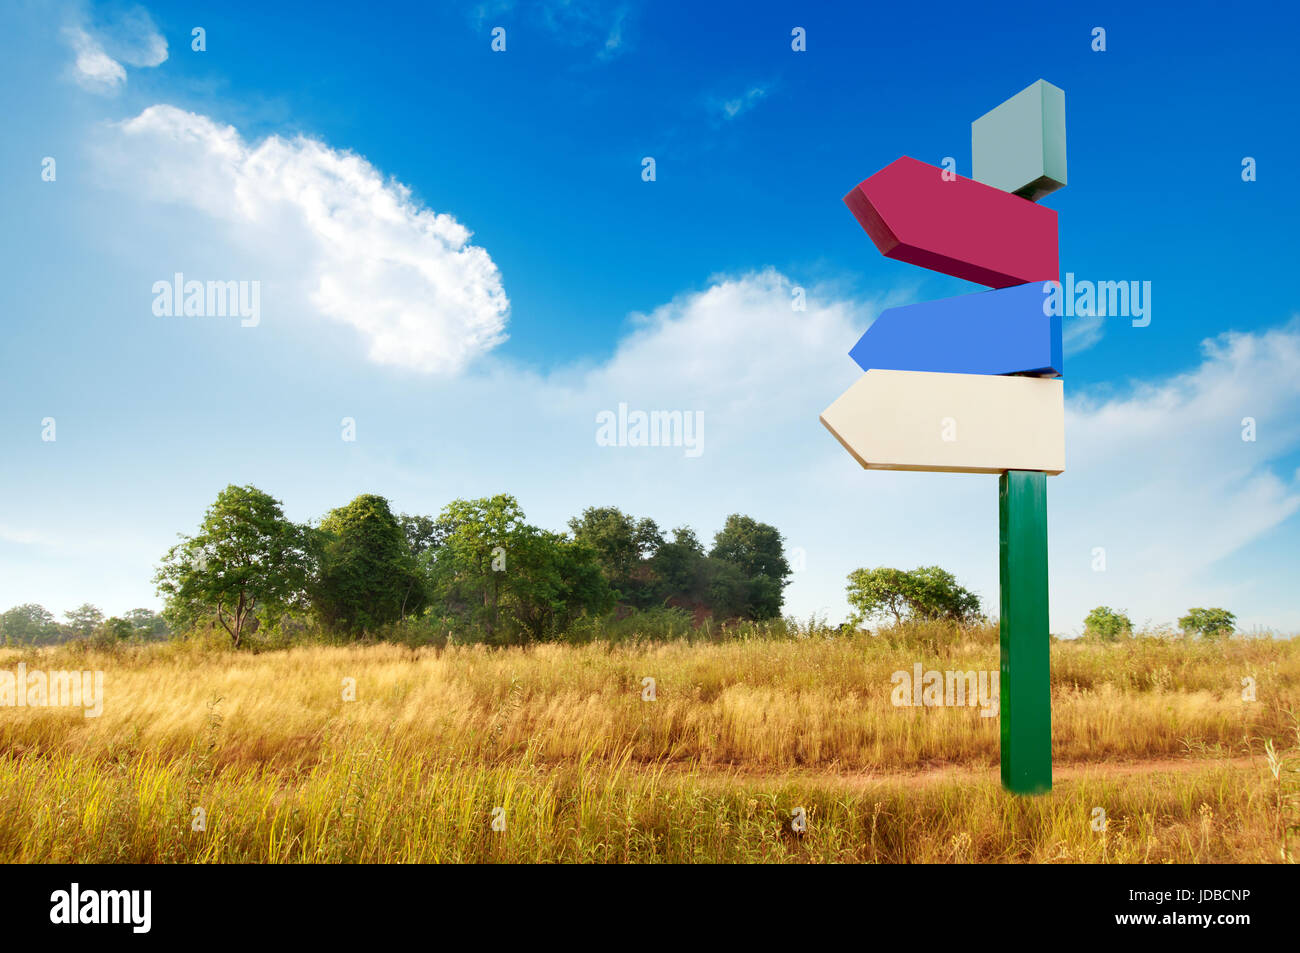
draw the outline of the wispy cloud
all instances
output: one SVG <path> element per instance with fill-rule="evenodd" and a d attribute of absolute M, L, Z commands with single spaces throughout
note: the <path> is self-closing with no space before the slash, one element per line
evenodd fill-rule
<path fill-rule="evenodd" d="M 111 537 L 82 534 L 58 534 L 0 523 L 0 542 L 32 549 L 44 550 L 56 554 L 93 553 L 136 551 L 152 552 L 152 547 L 143 550 L 138 540 L 115 536 Z"/>
<path fill-rule="evenodd" d="M 749 111 L 759 104 L 768 95 L 768 86 L 754 85 L 741 95 L 734 98 L 722 101 L 719 107 L 724 119 L 731 120 Z"/>
<path fill-rule="evenodd" d="M 624 26 L 629 17 L 630 11 L 628 7 L 624 6 L 615 10 L 613 23 L 609 28 L 605 38 L 604 46 L 598 54 L 598 58 L 606 61 L 612 59 L 624 50 Z"/>
<path fill-rule="evenodd" d="M 1069 357 L 1087 350 L 1095 345 L 1102 339 L 1104 332 L 1104 319 L 1096 316 L 1081 317 L 1063 317 L 1062 343 L 1065 357 Z"/>
<path fill-rule="evenodd" d="M 601 44 L 600 57 L 608 59 L 622 47 L 622 30 L 629 11 L 626 4 L 612 9 L 608 5 L 592 0 L 544 0 L 539 9 L 541 20 L 553 36 L 575 46 L 586 46 Z"/>
<path fill-rule="evenodd" d="M 469 18 L 476 28 L 480 30 L 489 25 L 495 26 L 499 24 L 490 23 L 493 19 L 507 16 L 512 13 L 515 7 L 514 0 L 486 0 L 469 8 Z"/>
<path fill-rule="evenodd" d="M 12 527 L 4 524 L 0 524 L 0 541 L 26 546 L 35 545 L 53 545 L 54 541 L 36 531 Z"/>
<path fill-rule="evenodd" d="M 614 6 L 594 0 L 544 0 L 524 7 L 528 21 L 537 25 L 551 38 L 567 46 L 578 48 L 596 48 L 596 59 L 605 62 L 613 59 L 625 51 L 628 45 L 628 29 L 634 8 L 634 4 L 624 3 Z M 498 26 L 508 27 L 518 8 L 514 0 L 484 0 L 469 9 L 469 19 L 477 30 Z"/>
<path fill-rule="evenodd" d="M 74 53 L 72 76 L 84 88 L 95 93 L 113 93 L 127 82 L 127 72 L 123 64 L 139 68 L 156 67 L 168 59 L 168 44 L 159 32 L 147 10 L 139 5 L 107 13 L 94 20 L 84 18 L 63 30 L 64 38 Z"/>
<path fill-rule="evenodd" d="M 728 99 L 721 96 L 710 100 L 710 109 L 725 121 L 730 121 L 749 112 L 766 98 L 772 87 L 771 83 L 754 83 L 741 94 Z"/>

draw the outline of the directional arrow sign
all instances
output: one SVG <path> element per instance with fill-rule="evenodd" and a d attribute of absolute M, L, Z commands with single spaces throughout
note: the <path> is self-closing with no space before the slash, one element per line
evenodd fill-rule
<path fill-rule="evenodd" d="M 1059 379 L 874 369 L 867 372 L 820 416 L 821 422 L 863 467 L 870 469 L 919 470 L 977 473 L 1000 473 L 1007 470 L 1037 470 L 1056 475 L 1064 470 L 1063 384 Z"/>
<path fill-rule="evenodd" d="M 905 156 L 862 182 L 843 199 L 883 255 L 995 288 L 1059 279 L 1056 211 L 974 180 L 957 176 Z"/>
<path fill-rule="evenodd" d="M 1059 315 L 1045 316 L 1043 284 L 1035 283 L 884 310 L 849 353 L 863 370 L 889 369 L 971 374 L 1029 374 L 1055 378 L 1063 373 L 1061 322 Z"/>

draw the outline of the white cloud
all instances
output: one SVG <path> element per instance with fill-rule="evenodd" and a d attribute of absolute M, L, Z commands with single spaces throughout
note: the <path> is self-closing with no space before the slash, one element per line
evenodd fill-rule
<path fill-rule="evenodd" d="M 107 54 L 97 40 L 79 26 L 65 30 L 65 35 L 75 54 L 74 76 L 83 87 L 95 92 L 112 92 L 126 83 L 126 72 L 122 65 Z"/>
<path fill-rule="evenodd" d="M 64 37 L 74 51 L 73 77 L 84 88 L 97 93 L 111 93 L 121 88 L 127 82 L 127 72 L 122 64 L 145 68 L 158 66 L 168 58 L 168 47 L 165 39 L 158 31 L 149 14 L 143 7 L 128 8 L 95 23 L 82 22 L 64 29 Z"/>
<path fill-rule="evenodd" d="M 121 187 L 163 201 L 189 205 L 226 224 L 228 242 L 245 247 L 294 251 L 289 257 L 300 262 L 311 308 L 320 316 L 352 326 L 363 338 L 371 361 L 421 372 L 451 374 L 503 341 L 509 305 L 497 267 L 484 249 L 468 243 L 472 233 L 449 214 L 433 212 L 414 201 L 407 186 L 386 178 L 364 158 L 304 137 L 289 139 L 273 136 L 256 144 L 248 143 L 235 128 L 167 105 L 157 105 L 116 126 L 101 148 L 112 179 Z"/>

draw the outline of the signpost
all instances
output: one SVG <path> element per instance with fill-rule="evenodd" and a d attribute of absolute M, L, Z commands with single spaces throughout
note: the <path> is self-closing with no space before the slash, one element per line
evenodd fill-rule
<path fill-rule="evenodd" d="M 1044 793 L 1052 787 L 1046 496 L 1046 476 L 1064 471 L 1063 367 L 1060 319 L 1044 313 L 1044 282 L 1059 280 L 1057 213 L 1035 202 L 1066 183 L 1064 93 L 1042 79 L 972 123 L 972 180 L 904 156 L 856 186 L 843 200 L 883 255 L 999 289 L 884 311 L 849 353 L 865 373 L 821 415 L 821 421 L 864 468 L 999 474 L 1001 778 L 1005 789 L 1017 794 Z"/>

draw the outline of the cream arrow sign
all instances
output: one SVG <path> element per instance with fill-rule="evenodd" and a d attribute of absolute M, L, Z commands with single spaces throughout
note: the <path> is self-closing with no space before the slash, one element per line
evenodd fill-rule
<path fill-rule="evenodd" d="M 871 369 L 820 415 L 821 422 L 865 469 L 878 469 L 989 473 L 1021 469 L 1059 475 L 1065 468 L 1063 386 L 1060 379 Z"/>

